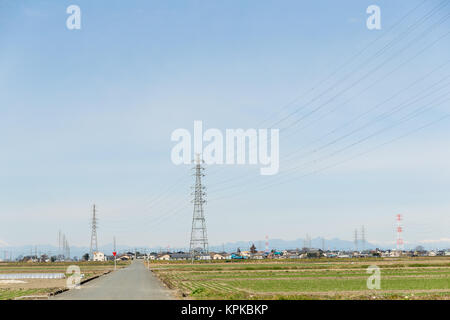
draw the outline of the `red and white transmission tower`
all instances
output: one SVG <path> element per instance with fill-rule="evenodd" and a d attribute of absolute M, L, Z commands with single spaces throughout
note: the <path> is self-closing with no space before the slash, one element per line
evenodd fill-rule
<path fill-rule="evenodd" d="M 266 241 L 265 242 L 265 252 L 268 253 L 269 253 L 269 239 L 267 234 L 265 237 Z"/>
<path fill-rule="evenodd" d="M 403 248 L 403 244 L 404 244 L 402 236 L 403 229 L 401 223 L 402 219 L 402 215 L 401 214 L 397 214 L 396 216 L 397 226 L 397 250 L 402 250 Z"/>

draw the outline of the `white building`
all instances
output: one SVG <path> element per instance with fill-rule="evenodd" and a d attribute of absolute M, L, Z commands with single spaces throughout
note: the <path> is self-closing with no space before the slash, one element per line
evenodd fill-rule
<path fill-rule="evenodd" d="M 100 252 L 94 252 L 93 261 L 106 261 L 106 257 L 104 253 Z"/>

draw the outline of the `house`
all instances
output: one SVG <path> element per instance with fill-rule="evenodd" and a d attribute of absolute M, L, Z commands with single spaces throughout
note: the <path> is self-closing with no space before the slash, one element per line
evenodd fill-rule
<path fill-rule="evenodd" d="M 450 251 L 448 250 L 446 251 L 445 252 L 445 256 L 450 256 Z"/>
<path fill-rule="evenodd" d="M 314 249 L 313 248 L 309 249 L 307 253 L 309 259 L 310 258 L 320 258 L 322 255 L 322 250 L 318 249 Z"/>
<path fill-rule="evenodd" d="M 278 259 L 282 256 L 282 252 L 274 251 L 273 251 L 269 253 L 267 257 L 273 259 Z"/>
<path fill-rule="evenodd" d="M 158 255 L 157 261 L 158 260 L 170 260 L 170 254 L 166 253 L 167 254 L 162 254 Z"/>
<path fill-rule="evenodd" d="M 178 253 L 174 253 L 170 254 L 170 259 L 173 260 L 187 260 L 191 258 L 191 255 L 188 253 L 184 253 L 180 252 Z"/>
<path fill-rule="evenodd" d="M 251 259 L 254 259 L 261 260 L 265 258 L 265 254 L 261 252 L 257 252 L 257 253 L 252 254 Z"/>
<path fill-rule="evenodd" d="M 98 251 L 93 253 L 93 261 L 106 261 L 106 257 L 104 253 Z"/>
<path fill-rule="evenodd" d="M 115 260 L 127 261 L 132 259 L 129 255 L 123 254 L 125 255 L 122 255 Z"/>
<path fill-rule="evenodd" d="M 211 253 L 210 256 L 211 254 L 211 259 L 214 260 L 225 260 L 226 258 L 227 257 L 223 254 L 219 253 Z"/>
<path fill-rule="evenodd" d="M 396 250 L 394 250 L 390 252 L 389 257 L 400 257 L 402 255 L 402 251 Z"/>
<path fill-rule="evenodd" d="M 224 253 L 220 253 L 224 258 L 224 259 L 228 260 L 232 259 L 231 256 L 233 256 L 229 253 L 223 252 Z"/>

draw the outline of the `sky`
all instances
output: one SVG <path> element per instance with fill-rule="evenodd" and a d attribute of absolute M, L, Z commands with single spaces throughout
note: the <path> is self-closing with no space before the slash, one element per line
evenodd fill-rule
<path fill-rule="evenodd" d="M 208 200 L 205 209 L 210 244 L 271 238 L 294 239 L 310 236 L 351 240 L 355 229 L 364 225 L 367 240 L 385 244 L 394 242 L 395 214 L 404 215 L 404 242 L 450 240 L 450 169 L 449 90 L 449 5 L 433 0 L 387 1 L 361 0 L 331 1 L 265 0 L 227 1 L 207 0 L 153 1 L 12 1 L 0 0 L 0 245 L 57 244 L 58 229 L 65 233 L 71 245 L 88 246 L 90 241 L 90 218 L 94 202 L 98 207 L 99 245 L 111 243 L 114 235 L 122 245 L 188 247 L 192 220 L 191 186 L 195 182 L 190 165 L 173 165 L 171 133 L 180 127 L 192 131 L 195 119 L 203 121 L 204 129 L 280 128 L 280 173 L 261 177 L 258 165 L 207 165 L 204 178 Z M 381 30 L 368 30 L 366 8 L 375 3 L 381 10 Z M 74 4 L 81 8 L 81 30 L 68 30 L 66 8 Z"/>

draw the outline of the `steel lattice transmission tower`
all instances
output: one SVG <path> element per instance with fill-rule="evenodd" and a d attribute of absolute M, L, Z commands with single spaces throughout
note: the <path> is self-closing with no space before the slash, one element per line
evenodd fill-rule
<path fill-rule="evenodd" d="M 91 236 L 90 253 L 90 257 L 93 258 L 93 253 L 98 251 L 97 236 L 97 226 L 96 207 L 94 203 L 93 208 L 93 212 L 91 224 Z"/>
<path fill-rule="evenodd" d="M 361 235 L 362 251 L 366 250 L 365 249 L 366 239 L 365 233 L 365 229 L 364 224 L 361 228 Z"/>
<path fill-rule="evenodd" d="M 396 216 L 397 226 L 397 251 L 399 251 L 403 250 L 404 241 L 403 240 L 402 235 L 403 229 L 401 221 L 402 221 L 402 216 L 401 214 L 397 214 Z"/>
<path fill-rule="evenodd" d="M 204 171 L 205 169 L 202 165 L 203 161 L 200 159 L 200 155 L 198 153 L 196 156 L 196 163 L 194 168 L 195 170 L 195 180 L 194 191 L 193 193 L 194 197 L 193 201 L 194 205 L 191 234 L 190 247 L 190 251 L 191 259 L 194 259 L 196 255 L 201 254 L 205 254 L 209 252 L 208 246 L 208 242 L 206 225 L 203 206 L 206 201 L 205 198 L 206 197 L 205 188 L 202 184 L 201 178 L 205 176 Z"/>

